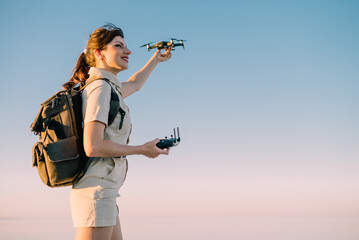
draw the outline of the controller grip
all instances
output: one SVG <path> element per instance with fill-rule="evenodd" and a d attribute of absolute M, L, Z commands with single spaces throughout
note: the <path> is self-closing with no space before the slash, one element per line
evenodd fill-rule
<path fill-rule="evenodd" d="M 174 140 L 170 139 L 162 139 L 155 145 L 159 148 L 162 149 L 166 149 L 171 147 L 174 146 Z"/>

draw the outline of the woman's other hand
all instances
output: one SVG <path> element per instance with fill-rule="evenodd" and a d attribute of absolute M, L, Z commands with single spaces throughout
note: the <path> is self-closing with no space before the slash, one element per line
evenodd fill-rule
<path fill-rule="evenodd" d="M 161 140 L 157 138 L 157 139 L 154 140 L 146 143 L 143 145 L 142 146 L 142 154 L 147 157 L 151 158 L 155 158 L 159 156 L 161 154 L 168 155 L 170 150 L 171 149 L 168 149 L 164 150 L 157 147 L 156 144 Z"/>

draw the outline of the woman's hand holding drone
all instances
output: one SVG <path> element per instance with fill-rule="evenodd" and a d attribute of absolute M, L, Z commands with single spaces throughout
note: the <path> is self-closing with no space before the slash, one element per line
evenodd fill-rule
<path fill-rule="evenodd" d="M 158 49 L 156 53 L 153 55 L 155 55 L 157 60 L 160 62 L 164 62 L 170 59 L 172 55 L 171 51 L 172 49 L 172 47 L 168 47 L 170 48 L 167 48 L 167 51 L 163 53 L 161 53 L 161 49 Z"/>

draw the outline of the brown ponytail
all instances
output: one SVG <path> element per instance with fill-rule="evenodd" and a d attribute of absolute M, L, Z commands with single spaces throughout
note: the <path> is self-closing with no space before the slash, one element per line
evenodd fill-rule
<path fill-rule="evenodd" d="M 88 72 L 91 67 L 95 67 L 96 63 L 93 49 L 94 50 L 97 49 L 101 51 L 106 48 L 107 44 L 111 42 L 114 37 L 118 36 L 125 37 L 121 29 L 112 24 L 107 24 L 97 29 L 91 34 L 89 39 L 88 44 L 85 50 L 80 56 L 74 69 L 73 74 L 70 80 L 62 85 L 65 89 L 69 90 L 80 82 L 84 84 L 89 77 Z"/>

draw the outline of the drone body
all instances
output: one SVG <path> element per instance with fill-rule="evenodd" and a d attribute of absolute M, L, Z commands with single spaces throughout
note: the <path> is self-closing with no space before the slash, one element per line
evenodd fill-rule
<path fill-rule="evenodd" d="M 170 41 L 164 41 L 158 42 L 152 45 L 151 45 L 153 42 L 142 45 L 141 47 L 145 47 L 146 46 L 149 52 L 152 49 L 156 48 L 159 49 L 166 49 L 170 47 L 172 47 L 172 50 L 175 50 L 175 47 L 178 46 L 182 46 L 184 50 L 184 44 L 183 42 L 187 40 L 180 40 L 172 38 L 171 37 Z M 174 42 L 175 41 L 177 42 Z"/>

